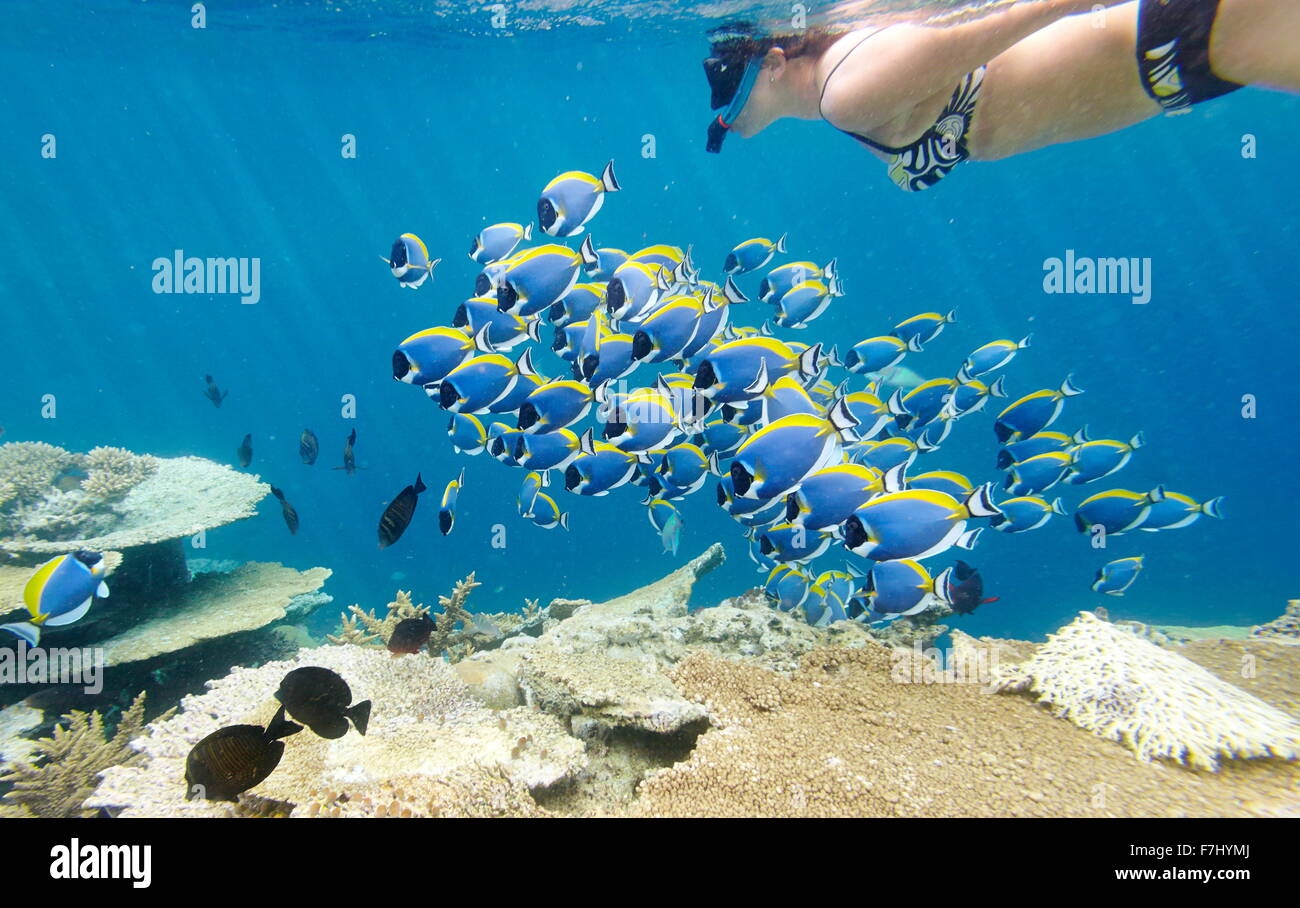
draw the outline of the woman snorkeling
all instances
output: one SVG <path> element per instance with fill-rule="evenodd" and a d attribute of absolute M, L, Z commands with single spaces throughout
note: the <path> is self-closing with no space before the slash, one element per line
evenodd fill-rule
<path fill-rule="evenodd" d="M 941 28 L 900 24 L 838 32 L 812 30 L 793 36 L 760 36 L 744 26 L 714 30 L 712 56 L 704 62 L 717 115 L 709 127 L 707 150 L 719 152 L 728 130 L 748 139 L 779 118 L 821 119 L 860 142 L 889 165 L 890 180 L 909 192 L 932 186 L 963 160 L 995 160 L 1049 145 L 1107 134 L 1163 112 L 1173 115 L 1249 84 L 1300 93 L 1300 3 L 1295 0 L 1136 0 L 1104 8 L 1094 0 L 1026 0 L 971 22 Z"/>

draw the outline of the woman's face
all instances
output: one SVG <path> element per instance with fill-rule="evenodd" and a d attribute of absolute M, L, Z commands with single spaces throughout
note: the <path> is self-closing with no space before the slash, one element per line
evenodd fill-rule
<path fill-rule="evenodd" d="M 744 138 L 749 138 L 757 134 L 781 116 L 779 102 L 784 85 L 782 80 L 788 71 L 787 62 L 783 51 L 774 47 L 765 55 L 761 70 L 742 111 L 732 125 L 731 130 Z"/>

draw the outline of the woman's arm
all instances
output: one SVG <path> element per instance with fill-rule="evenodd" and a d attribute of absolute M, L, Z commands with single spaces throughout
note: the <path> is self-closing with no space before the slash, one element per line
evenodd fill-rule
<path fill-rule="evenodd" d="M 905 115 L 913 106 L 939 93 L 947 93 L 966 73 L 986 63 L 1028 35 L 1065 16 L 1099 6 L 1099 0 L 1036 0 L 1013 4 L 1007 9 L 964 24 L 942 27 L 906 25 L 891 26 L 870 38 L 870 44 L 837 70 L 822 99 L 822 113 L 832 124 L 862 132 Z M 824 81 L 854 46 L 852 37 L 843 40 L 844 52 L 827 54 L 821 64 L 820 79 Z M 1119 0 L 1102 0 L 1101 5 L 1109 5 Z"/>

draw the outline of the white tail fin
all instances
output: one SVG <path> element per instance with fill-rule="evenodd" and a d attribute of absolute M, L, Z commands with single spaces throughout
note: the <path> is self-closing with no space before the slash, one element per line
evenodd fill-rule
<path fill-rule="evenodd" d="M 607 164 L 602 174 L 601 181 L 603 187 L 606 192 L 614 192 L 621 191 L 621 187 L 616 178 L 612 159 Z"/>

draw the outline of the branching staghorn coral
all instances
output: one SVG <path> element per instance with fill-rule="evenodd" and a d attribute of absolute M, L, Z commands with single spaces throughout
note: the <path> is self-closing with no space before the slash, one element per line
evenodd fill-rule
<path fill-rule="evenodd" d="M 519 616 L 477 615 L 469 612 L 464 606 L 472 590 L 481 585 L 473 573 L 457 582 L 450 596 L 439 596 L 440 612 L 433 616 L 435 626 L 427 645 L 428 652 L 436 657 L 446 653 L 453 663 L 475 652 L 475 641 L 498 638 L 509 631 L 493 624 L 493 619 L 519 619 Z M 336 634 L 326 636 L 333 645 L 385 645 L 397 624 L 404 620 L 431 614 L 431 610 L 422 604 L 413 604 L 410 591 L 398 591 L 383 619 L 372 610 L 364 610 L 356 603 L 341 615 L 341 623 Z M 523 625 L 524 620 L 517 620 L 511 630 Z"/>
<path fill-rule="evenodd" d="M 1288 715 L 1223 680 L 1174 651 L 1153 644 L 1127 628 L 1103 621 L 1084 611 L 1077 619 L 1050 637 L 1027 662 L 995 669 L 994 684 L 999 691 L 1031 691 L 1056 714 L 1102 737 L 1125 744 L 1144 762 L 1163 757 L 1214 772 L 1220 759 L 1267 757 L 1300 760 L 1300 724 Z"/>
<path fill-rule="evenodd" d="M 96 810 L 83 808 L 82 804 L 98 785 L 98 773 L 112 766 L 128 764 L 137 757 L 128 744 L 144 727 L 145 694 L 141 691 L 123 714 L 113 735 L 105 739 L 103 718 L 99 713 L 74 710 L 63 717 L 63 722 L 55 727 L 51 737 L 37 739 L 34 760 L 6 764 L 0 781 L 13 783 L 13 789 L 0 799 L 0 817 L 30 817 L 57 818 L 94 816 Z M 159 719 L 171 716 L 170 711 Z"/>

